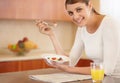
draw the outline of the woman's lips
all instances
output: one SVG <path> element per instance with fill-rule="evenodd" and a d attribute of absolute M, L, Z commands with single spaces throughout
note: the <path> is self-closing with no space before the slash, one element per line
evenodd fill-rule
<path fill-rule="evenodd" d="M 81 22 L 83 18 L 82 17 L 76 22 L 80 23 Z"/>
<path fill-rule="evenodd" d="M 79 25 L 84 18 L 85 17 L 81 17 L 78 19 L 73 20 Z"/>

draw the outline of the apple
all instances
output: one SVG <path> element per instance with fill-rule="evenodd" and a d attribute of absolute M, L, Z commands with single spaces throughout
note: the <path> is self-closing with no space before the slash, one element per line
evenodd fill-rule
<path fill-rule="evenodd" d="M 27 39 L 29 38 L 25 37 L 23 38 L 23 42 L 25 42 L 29 40 Z"/>

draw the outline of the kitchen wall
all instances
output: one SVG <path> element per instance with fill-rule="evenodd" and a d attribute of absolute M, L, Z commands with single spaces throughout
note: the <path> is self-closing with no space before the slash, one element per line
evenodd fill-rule
<path fill-rule="evenodd" d="M 40 33 L 38 28 L 36 27 L 35 22 L 36 21 L 30 20 L 0 20 L 0 46 L 1 50 L 3 48 L 7 48 L 8 43 L 9 44 L 11 44 L 18 43 L 16 42 L 24 37 L 28 37 L 28 38 L 36 43 L 40 49 L 40 51 L 53 51 L 54 49 L 52 44 L 48 36 L 45 35 Z M 52 28 L 54 29 L 61 44 L 65 50 L 70 50 L 71 47 L 73 43 L 76 29 L 76 26 L 71 22 L 70 22 L 61 21 L 57 22 L 57 27 Z"/>
<path fill-rule="evenodd" d="M 96 10 L 97 11 L 99 12 L 100 10 L 100 0 L 91 0 L 91 1 L 93 5 L 93 6 Z"/>
<path fill-rule="evenodd" d="M 115 1 L 111 0 L 100 0 L 100 9 L 101 13 L 112 16 L 113 17 L 120 22 L 120 19 L 117 18 L 120 18 L 120 14 L 119 5 L 120 7 L 119 3 L 120 1 L 118 0 L 113 0 Z"/>

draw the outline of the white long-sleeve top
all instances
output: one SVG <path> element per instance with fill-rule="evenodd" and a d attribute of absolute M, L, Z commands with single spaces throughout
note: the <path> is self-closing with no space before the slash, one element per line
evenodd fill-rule
<path fill-rule="evenodd" d="M 105 16 L 102 21 L 100 25 L 96 31 L 97 32 L 95 32 L 91 34 L 87 32 L 86 27 L 78 27 L 76 34 L 75 41 L 70 53 L 70 66 L 75 66 L 79 60 L 81 56 L 83 50 L 85 50 L 86 55 L 90 58 L 89 59 L 93 60 L 95 62 L 103 62 L 105 71 L 105 74 L 110 75 L 112 75 L 113 74 L 117 63 L 118 58 L 118 54 L 120 57 L 119 50 L 119 45 L 118 24 L 111 18 L 107 16 Z"/>

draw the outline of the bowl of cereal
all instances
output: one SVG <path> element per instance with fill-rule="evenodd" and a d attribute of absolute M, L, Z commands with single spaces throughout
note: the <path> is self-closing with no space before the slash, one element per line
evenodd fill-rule
<path fill-rule="evenodd" d="M 48 64 L 53 64 L 50 62 L 54 62 L 53 61 L 57 63 L 61 63 L 61 64 L 69 61 L 69 57 L 68 57 L 64 55 L 51 54 L 42 54 L 41 57 L 46 60 Z"/>

